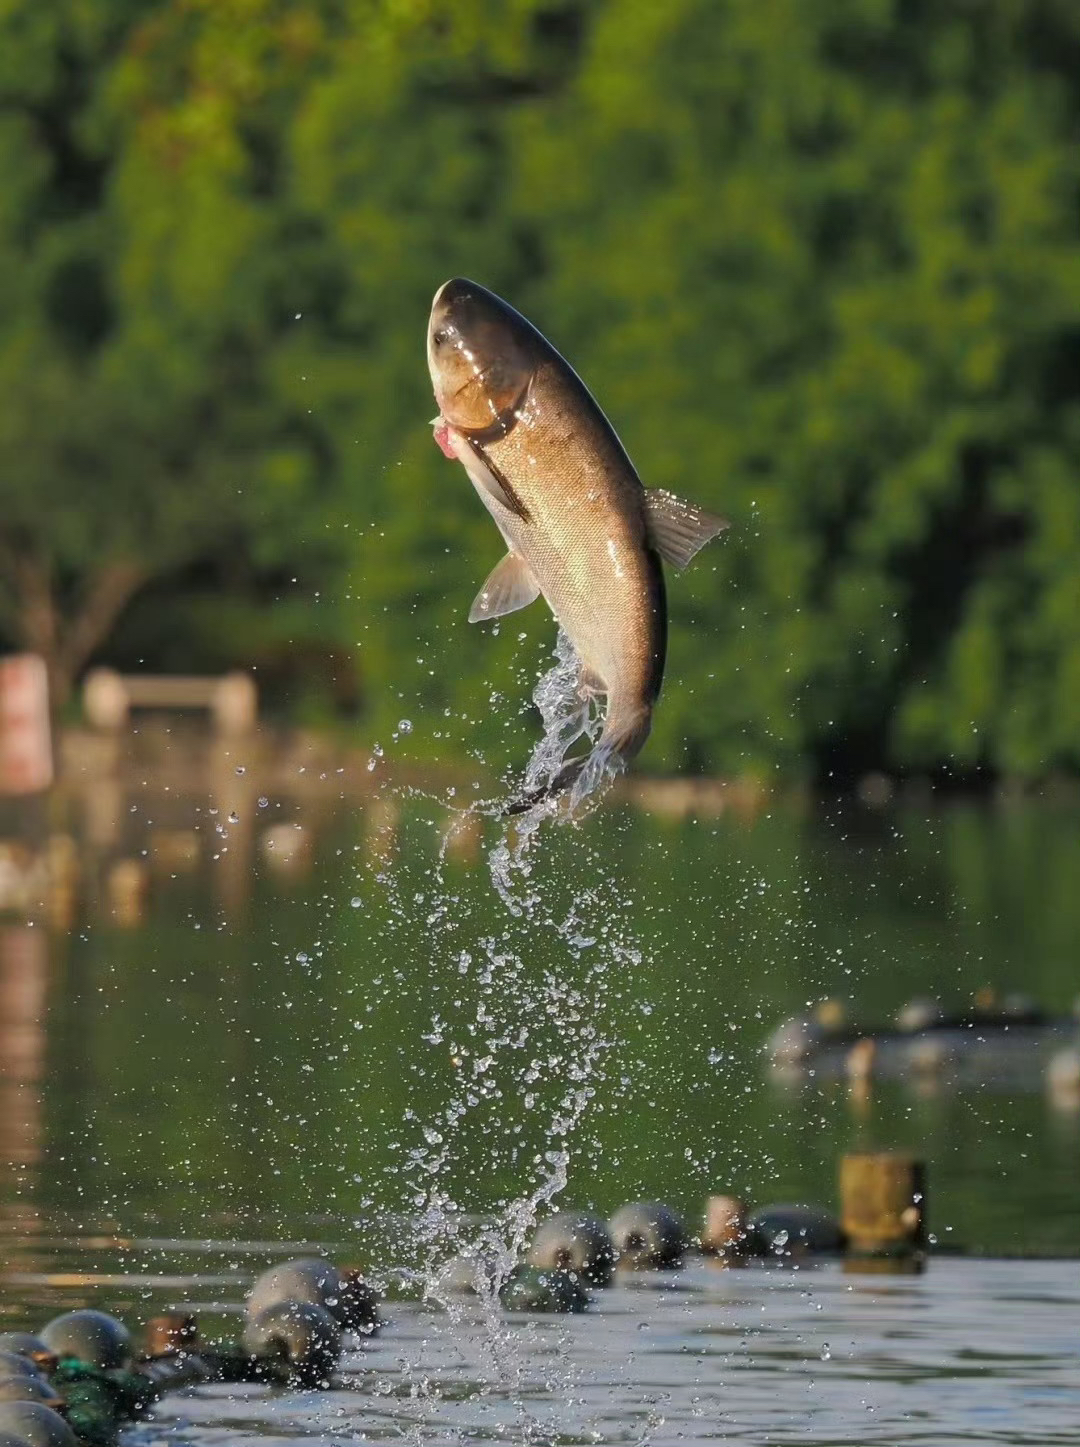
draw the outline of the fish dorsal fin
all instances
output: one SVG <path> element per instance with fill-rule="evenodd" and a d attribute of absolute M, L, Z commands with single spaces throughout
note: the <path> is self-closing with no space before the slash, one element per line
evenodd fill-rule
<path fill-rule="evenodd" d="M 497 618 L 528 606 L 540 595 L 540 588 L 522 558 L 511 551 L 505 555 L 491 572 L 473 603 L 469 613 L 469 622 L 479 622 Z"/>
<path fill-rule="evenodd" d="M 645 493 L 645 512 L 647 533 L 652 544 L 663 560 L 677 568 L 684 568 L 706 543 L 730 525 L 728 521 L 693 504 L 664 489 L 647 489 Z"/>

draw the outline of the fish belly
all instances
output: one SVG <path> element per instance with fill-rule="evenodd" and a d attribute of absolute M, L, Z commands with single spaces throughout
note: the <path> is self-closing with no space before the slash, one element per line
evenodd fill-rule
<path fill-rule="evenodd" d="M 552 508 L 548 497 L 536 496 L 540 489 L 522 489 L 518 492 L 530 514 L 529 522 L 514 518 L 501 524 L 515 550 L 524 558 L 555 618 L 570 639 L 587 675 L 607 693 L 653 694 L 652 675 L 655 670 L 657 647 L 656 593 L 653 561 L 627 521 L 613 513 L 606 516 L 599 509 L 582 510 L 569 506 Z"/>
<path fill-rule="evenodd" d="M 554 439 L 545 429 L 521 425 L 489 449 L 485 460 L 458 441 L 455 451 L 510 549 L 525 560 L 554 616 L 571 641 L 586 673 L 609 695 L 651 704 L 658 693 L 663 664 L 665 629 L 663 584 L 658 561 L 646 542 L 640 483 L 632 476 L 623 476 L 616 457 L 607 455 L 603 437 L 588 436 L 590 428 L 579 426 L 575 437 Z M 500 501 L 499 477 L 509 486 L 525 517 Z"/>

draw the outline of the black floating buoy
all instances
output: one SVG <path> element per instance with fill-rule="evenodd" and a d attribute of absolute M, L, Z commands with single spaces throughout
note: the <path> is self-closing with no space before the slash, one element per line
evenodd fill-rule
<path fill-rule="evenodd" d="M 0 1351 L 0 1372 L 4 1377 L 13 1376 L 21 1376 L 36 1377 L 40 1375 L 39 1369 L 34 1362 L 27 1357 L 12 1351 Z"/>
<path fill-rule="evenodd" d="M 20 1375 L 0 1377 L 0 1402 L 17 1401 L 36 1401 L 57 1411 L 62 1409 L 63 1402 L 54 1389 L 43 1377 Z"/>
<path fill-rule="evenodd" d="M 680 1217 L 666 1205 L 657 1201 L 629 1203 L 618 1210 L 609 1222 L 609 1230 L 616 1252 L 619 1266 L 637 1269 L 669 1269 L 681 1265 L 686 1243 L 686 1234 Z"/>
<path fill-rule="evenodd" d="M 785 1256 L 804 1252 L 828 1254 L 842 1252 L 844 1245 L 844 1236 L 839 1223 L 833 1214 L 818 1206 L 782 1203 L 763 1207 L 753 1212 L 748 1221 L 751 1248 L 758 1254 L 772 1256 Z"/>
<path fill-rule="evenodd" d="M 256 1278 L 248 1298 L 247 1309 L 249 1317 L 256 1316 L 267 1307 L 286 1301 L 310 1302 L 327 1310 L 344 1330 L 366 1335 L 372 1333 L 379 1324 L 376 1292 L 357 1269 L 341 1270 L 327 1258 L 311 1257 L 293 1259 L 273 1266 Z"/>
<path fill-rule="evenodd" d="M 90 1309 L 80 1309 L 56 1317 L 43 1328 L 40 1334 L 43 1343 L 59 1358 L 72 1357 L 84 1363 L 104 1370 L 125 1368 L 130 1362 L 132 1350 L 130 1333 L 119 1320 L 103 1312 Z"/>
<path fill-rule="evenodd" d="M 242 1338 L 244 1348 L 255 1361 L 279 1362 L 287 1365 L 288 1376 L 297 1386 L 327 1387 L 339 1360 L 341 1347 L 341 1329 L 334 1317 L 321 1305 L 308 1301 L 277 1301 L 248 1318 Z"/>
<path fill-rule="evenodd" d="M 527 1265 L 543 1270 L 567 1270 L 576 1272 L 589 1286 L 606 1287 L 612 1279 L 616 1254 L 612 1238 L 604 1222 L 584 1212 L 563 1211 L 539 1225 L 527 1256 Z"/>
<path fill-rule="evenodd" d="M 57 1361 L 56 1356 L 39 1337 L 27 1332 L 10 1331 L 0 1333 L 0 1352 L 11 1353 L 29 1360 L 39 1369 L 47 1373 L 55 1368 Z"/>
<path fill-rule="evenodd" d="M 507 1311 L 542 1313 L 575 1313 L 584 1311 L 588 1305 L 588 1296 L 576 1272 L 560 1269 L 542 1269 L 528 1265 L 519 1265 L 513 1269 L 499 1292 L 500 1303 Z"/>
<path fill-rule="evenodd" d="M 78 1447 L 78 1441 L 70 1426 L 59 1413 L 40 1403 L 20 1401 L 0 1402 L 0 1433 L 9 1434 L 26 1447 Z"/>

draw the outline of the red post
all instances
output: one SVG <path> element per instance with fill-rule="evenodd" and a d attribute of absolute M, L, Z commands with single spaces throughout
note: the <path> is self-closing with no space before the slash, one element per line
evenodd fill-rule
<path fill-rule="evenodd" d="M 0 795 L 24 795 L 40 793 L 49 788 L 53 780 L 53 764 L 50 725 L 47 670 L 44 661 L 36 655 L 22 654 L 0 658 Z"/>

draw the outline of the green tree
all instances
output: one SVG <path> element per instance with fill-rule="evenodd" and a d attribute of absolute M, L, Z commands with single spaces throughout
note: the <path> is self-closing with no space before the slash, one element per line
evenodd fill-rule
<path fill-rule="evenodd" d="M 816 761 L 821 770 L 882 764 L 1037 772 L 1080 761 L 1075 727 L 1080 641 L 1077 606 L 1077 368 L 1080 361 L 1075 62 L 1080 44 L 1080 14 L 1066 3 L 902 4 L 886 0 L 712 4 L 683 0 L 661 7 L 605 5 L 590 33 L 587 58 L 571 101 L 535 125 L 520 117 L 518 195 L 546 239 L 545 318 L 600 384 L 647 480 L 682 487 L 737 518 L 714 575 L 700 566 L 674 588 L 674 663 L 683 680 L 658 713 L 657 741 L 669 762 Z"/>
<path fill-rule="evenodd" d="M 311 247 L 265 182 L 266 158 L 286 98 L 317 65 L 327 38 L 314 6 L 297 18 L 278 5 L 151 5 L 120 0 L 64 6 L 13 0 L 0 11 L 0 140 L 8 178 L 0 203 L 0 625 L 11 640 L 46 657 L 58 703 L 141 587 L 198 559 L 219 559 L 224 570 L 306 568 L 315 579 L 332 564 L 336 545 L 320 523 L 332 490 L 330 468 L 297 379 L 279 365 L 313 274 L 293 283 L 297 255 Z"/>
<path fill-rule="evenodd" d="M 464 611 L 500 546 L 464 478 L 430 445 L 423 331 L 432 291 L 451 273 L 477 276 L 526 310 L 585 374 L 650 484 L 670 486 L 732 515 L 734 529 L 673 583 L 670 679 L 647 755 L 648 767 L 853 772 L 872 766 L 1038 774 L 1080 766 L 1080 584 L 1078 171 L 1080 12 L 1066 0 L 668 0 L 319 0 L 89 0 L 66 8 L 9 0 L 0 12 L 0 141 L 8 177 L 0 204 L 0 599 L 0 630 L 48 655 L 61 696 L 136 592 L 128 615 L 152 661 L 181 625 L 194 568 L 210 569 L 248 610 L 232 646 L 252 654 L 266 638 L 319 634 L 355 652 L 369 685 L 365 730 L 383 738 L 406 712 L 418 723 L 409 748 L 435 753 L 503 743 L 554 632 L 540 605 L 493 631 L 467 628 Z M 203 631 L 224 629 L 218 604 Z"/>
<path fill-rule="evenodd" d="M 484 3 L 353 9 L 350 32 L 297 128 L 294 166 L 306 202 L 349 254 L 351 295 L 370 308 L 373 364 L 361 390 L 390 426 L 375 451 L 399 464 L 370 500 L 380 524 L 379 551 L 364 548 L 357 592 L 377 640 L 364 654 L 384 688 L 374 715 L 384 730 L 417 636 L 432 640 L 456 665 L 407 686 L 422 707 L 449 700 L 473 727 L 491 681 L 519 658 L 516 626 L 483 641 L 460 626 L 463 604 L 499 549 L 485 517 L 415 430 L 424 385 L 417 355 L 421 302 L 447 273 L 473 274 L 515 299 L 575 361 L 610 412 L 648 484 L 672 486 L 732 514 L 737 527 L 672 587 L 671 681 L 649 750 L 654 767 L 806 767 L 823 774 L 886 766 L 1037 773 L 1080 763 L 1074 725 L 1080 658 L 1075 557 L 1080 496 L 1074 475 L 1080 286 L 1074 62 L 1080 46 L 1080 16 L 1066 3 L 938 3 L 673 0 L 672 4 L 517 5 L 499 25 Z M 551 635 L 540 608 L 521 625 L 531 637 Z M 397 283 L 374 297 L 372 276 Z"/>

